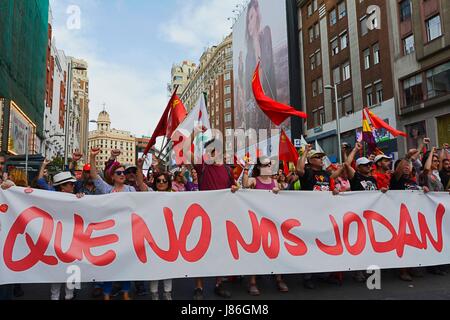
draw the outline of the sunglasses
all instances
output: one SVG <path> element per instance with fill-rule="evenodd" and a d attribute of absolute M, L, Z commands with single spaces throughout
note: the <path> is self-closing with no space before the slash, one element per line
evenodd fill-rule
<path fill-rule="evenodd" d="M 137 172 L 137 170 L 135 169 L 129 169 L 125 171 L 125 174 L 136 174 Z"/>
<path fill-rule="evenodd" d="M 271 163 L 267 163 L 269 164 L 262 165 L 260 166 L 264 168 L 267 167 L 271 167 Z"/>
<path fill-rule="evenodd" d="M 158 178 L 157 183 L 161 184 L 165 184 L 169 182 L 168 181 L 164 179 L 159 179 Z"/>
<path fill-rule="evenodd" d="M 115 175 L 120 176 L 125 175 L 125 171 L 117 171 L 116 170 Z"/>

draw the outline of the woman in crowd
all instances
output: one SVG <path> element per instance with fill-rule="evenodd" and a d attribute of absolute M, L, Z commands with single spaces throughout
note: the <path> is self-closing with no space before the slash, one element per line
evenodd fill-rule
<path fill-rule="evenodd" d="M 278 174 L 278 178 L 277 180 L 280 190 L 287 190 L 289 186 L 289 185 L 286 180 L 286 175 L 284 173 L 280 173 Z"/>
<path fill-rule="evenodd" d="M 185 171 L 185 168 L 184 168 L 181 170 L 176 171 L 174 175 L 174 179 L 172 183 L 172 191 L 177 192 L 185 192 L 186 190 L 186 180 L 184 175 Z"/>
<path fill-rule="evenodd" d="M 112 183 L 112 185 L 110 185 L 103 180 L 99 175 L 96 168 L 96 156 L 100 153 L 101 149 L 99 148 L 92 148 L 90 156 L 91 178 L 99 194 L 108 194 L 122 192 L 136 192 L 135 188 L 126 184 L 125 167 L 119 163 L 115 163 L 109 168 L 108 173 Z M 104 300 L 110 300 L 113 284 L 112 282 L 105 282 L 103 285 Z M 131 298 L 129 293 L 131 285 L 130 281 L 126 281 L 121 283 L 124 300 L 130 300 Z M 143 179 L 139 179 L 138 184 L 143 190 L 147 189 L 143 182 Z"/>
<path fill-rule="evenodd" d="M 166 173 L 159 173 L 155 175 L 155 179 L 154 183 L 153 188 L 156 192 L 172 192 L 173 186 L 172 180 L 170 174 Z M 164 291 L 163 296 L 164 300 L 172 300 L 172 279 L 167 279 L 163 281 L 164 285 Z M 150 281 L 150 288 L 152 300 L 159 300 L 159 281 Z"/>
<path fill-rule="evenodd" d="M 186 185 L 187 192 L 188 191 L 199 191 L 199 185 L 198 174 L 195 168 L 192 168 L 190 172 L 192 181 L 188 181 Z"/>
<path fill-rule="evenodd" d="M 279 183 L 273 178 L 272 165 L 270 158 L 266 157 L 262 157 L 258 159 L 258 160 L 256 165 L 253 170 L 253 177 L 249 179 L 249 174 L 250 164 L 247 162 L 244 170 L 243 183 L 244 188 L 248 188 L 258 190 L 266 190 L 271 191 L 276 194 L 280 191 Z M 255 296 L 259 296 L 260 292 L 257 286 L 256 280 L 256 276 L 250 276 L 249 285 L 248 291 L 250 295 Z M 289 290 L 281 275 L 276 275 L 277 287 L 280 292 L 288 292 Z"/>

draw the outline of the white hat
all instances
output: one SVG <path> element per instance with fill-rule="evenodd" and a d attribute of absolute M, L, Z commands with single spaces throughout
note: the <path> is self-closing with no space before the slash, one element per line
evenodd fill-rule
<path fill-rule="evenodd" d="M 129 170 L 130 169 L 137 169 L 137 166 L 132 164 L 126 164 L 124 168 L 126 169 L 124 170 L 125 172 Z"/>
<path fill-rule="evenodd" d="M 381 155 L 379 155 L 375 157 L 374 162 L 375 164 L 384 159 L 392 160 L 392 157 L 387 156 L 383 154 Z"/>
<path fill-rule="evenodd" d="M 265 156 L 261 156 L 260 158 L 259 156 L 259 162 L 263 165 L 267 165 L 271 163 L 271 159 L 269 157 Z"/>
<path fill-rule="evenodd" d="M 307 158 L 309 159 L 317 157 L 318 158 L 322 158 L 326 156 L 326 154 L 322 152 L 320 152 L 316 150 L 312 150 L 308 153 Z"/>
<path fill-rule="evenodd" d="M 365 157 L 361 157 L 363 158 L 359 158 L 356 162 L 356 166 L 371 164 L 374 163 L 367 158 Z"/>
<path fill-rule="evenodd" d="M 54 181 L 53 185 L 56 186 L 58 186 L 66 183 L 71 182 L 75 183 L 77 181 L 72 175 L 70 172 L 63 172 L 54 176 L 53 181 Z"/>

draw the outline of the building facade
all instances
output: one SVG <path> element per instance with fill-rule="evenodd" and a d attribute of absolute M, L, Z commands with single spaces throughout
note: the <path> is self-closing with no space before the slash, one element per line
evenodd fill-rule
<path fill-rule="evenodd" d="M 117 161 L 123 164 L 136 164 L 136 139 L 130 132 L 114 129 L 111 128 L 111 123 L 109 114 L 104 110 L 99 114 L 97 122 L 97 130 L 89 132 L 88 148 L 101 148 L 101 152 L 98 156 L 96 165 L 98 170 L 103 170 L 105 165 L 109 158 L 112 150 L 116 149 L 121 150 L 121 154 Z"/>
<path fill-rule="evenodd" d="M 51 46 L 50 65 L 52 65 L 51 88 L 47 91 L 52 93 L 46 101 L 46 105 L 44 117 L 44 137 L 40 152 L 43 156 L 48 158 L 63 157 L 64 153 L 64 143 L 66 102 L 68 65 L 66 57 L 63 50 L 58 50 L 53 42 Z"/>
<path fill-rule="evenodd" d="M 168 84 L 168 88 L 169 96 L 171 96 L 176 87 L 178 87 L 177 92 L 181 94 L 186 88 L 186 86 L 189 82 L 196 68 L 196 64 L 192 62 L 188 61 L 183 61 L 182 63 L 173 65 L 171 71 L 171 83 Z"/>
<path fill-rule="evenodd" d="M 408 135 L 407 139 L 399 139 L 399 149 L 402 154 L 412 148 L 416 148 L 424 137 L 429 137 L 434 145 L 441 145 L 450 141 L 450 2 L 445 0 L 430 0 L 424 1 L 396 0 L 394 4 L 390 6 L 390 24 L 393 62 L 395 79 L 394 84 L 396 95 L 399 125 Z"/>
<path fill-rule="evenodd" d="M 200 96 L 205 93 L 207 97 L 207 107 L 212 128 L 218 129 L 225 133 L 225 129 L 234 129 L 234 114 L 233 107 L 234 103 L 233 74 L 232 37 L 230 34 L 218 45 L 207 49 L 202 55 L 198 66 L 189 82 L 180 97 L 188 110 L 191 110 L 197 103 Z"/>
<path fill-rule="evenodd" d="M 1 150 L 10 154 L 24 154 L 27 148 L 30 154 L 38 152 L 43 138 L 43 130 L 46 90 L 46 67 L 49 32 L 48 20 L 49 4 L 48 0 L 36 1 L 23 1 L 5 0 L 1 2 L 0 19 L 0 25 L 2 30 L 0 40 L 0 90 Z"/>
<path fill-rule="evenodd" d="M 326 86 L 337 86 L 340 123 L 343 142 L 348 142 L 353 145 L 360 134 L 362 125 L 362 108 L 367 107 L 394 127 L 397 127 L 392 60 L 391 55 L 390 31 L 388 27 L 389 3 L 384 0 L 361 1 L 347 0 L 298 0 L 299 18 L 299 31 L 302 67 L 302 103 L 305 107 L 308 116 L 305 134 L 309 142 L 318 141 L 331 158 L 336 159 L 340 148 L 337 144 L 336 114 L 334 90 L 326 89 Z M 396 156 L 398 151 L 396 139 L 382 132 L 377 137 L 379 145 L 384 152 Z M 374 17 L 369 8 L 375 4 L 381 11 Z"/>
<path fill-rule="evenodd" d="M 75 150 L 79 150 L 84 154 L 88 154 L 89 122 L 89 89 L 88 66 L 86 61 L 79 59 L 71 58 L 72 73 L 71 100 L 73 103 L 69 120 L 69 135 L 71 143 L 71 153 Z"/>

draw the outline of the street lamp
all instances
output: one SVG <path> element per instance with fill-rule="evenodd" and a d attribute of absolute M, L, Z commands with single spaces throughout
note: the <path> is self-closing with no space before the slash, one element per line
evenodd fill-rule
<path fill-rule="evenodd" d="M 74 65 L 70 62 L 69 65 L 68 87 L 67 94 L 67 98 L 66 100 L 68 104 L 68 108 L 66 108 L 65 119 L 65 140 L 64 159 L 64 163 L 66 167 L 68 165 L 69 139 L 70 134 L 69 133 L 70 128 L 69 123 L 69 119 L 70 115 L 72 112 L 71 105 L 72 107 L 72 80 L 73 82 L 72 75 L 72 70 L 86 71 L 87 67 Z"/>
<path fill-rule="evenodd" d="M 338 96 L 337 85 L 331 86 L 333 85 L 326 85 L 324 88 L 327 90 L 334 90 L 335 98 L 335 102 L 336 122 L 336 126 L 338 142 L 338 155 L 339 163 L 343 164 L 342 163 L 342 159 L 341 144 L 341 137 L 340 118 Z"/>

